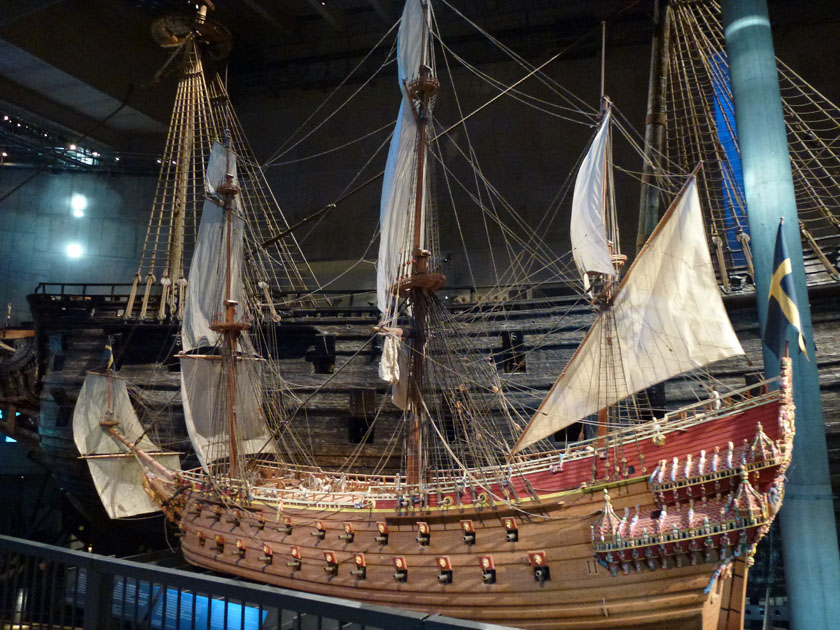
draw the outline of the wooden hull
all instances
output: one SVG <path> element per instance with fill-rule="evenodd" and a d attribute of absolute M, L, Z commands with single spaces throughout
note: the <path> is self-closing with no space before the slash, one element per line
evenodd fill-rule
<path fill-rule="evenodd" d="M 330 520 L 324 542 L 312 544 L 311 529 L 303 526 L 289 536 L 270 538 L 276 557 L 268 567 L 259 558 L 264 538 L 256 539 L 251 526 L 224 528 L 226 540 L 241 537 L 257 548 L 240 558 L 229 543 L 220 554 L 210 537 L 204 545 L 197 544 L 198 523 L 187 524 L 183 548 L 185 558 L 192 564 L 287 588 L 372 603 L 428 611 L 456 617 L 527 628 L 605 628 L 653 625 L 692 620 L 698 621 L 718 614 L 720 599 L 714 602 L 703 592 L 715 567 L 704 564 L 666 571 L 650 571 L 615 578 L 593 559 L 588 526 L 603 505 L 599 497 L 579 493 L 560 509 L 544 513 L 546 517 L 566 520 L 535 522 L 520 526 L 520 542 L 505 543 L 506 531 L 492 511 L 481 515 L 467 510 L 458 516 L 473 517 L 477 531 L 477 545 L 466 547 L 458 520 L 434 528 L 430 547 L 420 548 L 415 539 L 418 531 L 407 524 L 391 531 L 388 545 L 375 544 L 377 514 L 372 514 L 367 522 L 355 521 L 357 544 L 340 544 L 341 523 Z M 551 579 L 540 584 L 535 578 L 526 552 L 533 549 L 544 550 L 550 561 Z M 638 481 L 623 488 L 621 497 L 631 503 L 651 500 L 646 484 Z M 484 584 L 478 557 L 492 554 L 496 569 L 496 584 Z M 435 558 L 447 554 L 453 567 L 452 584 L 441 584 Z M 354 553 L 365 553 L 367 578 L 361 581 L 351 574 Z M 340 560 L 336 576 L 326 576 L 323 550 L 334 551 Z M 291 557 L 284 546 L 300 545 L 302 558 L 299 572 L 285 566 Z M 406 583 L 395 581 L 393 557 L 404 556 L 408 568 Z M 312 515 L 325 518 L 339 516 L 325 512 Z"/>
<path fill-rule="evenodd" d="M 191 564 L 291 589 L 526 628 L 698 628 L 741 627 L 747 565 L 779 506 L 793 437 L 792 404 L 786 393 L 770 395 L 734 415 L 720 412 L 674 421 L 652 436 L 643 432 L 610 447 L 624 454 L 622 465 L 615 467 L 600 449 L 569 451 L 560 471 L 559 454 L 528 462 L 529 470 L 507 486 L 490 483 L 467 488 L 441 486 L 427 498 L 419 500 L 369 479 L 366 491 L 358 480 L 342 491 L 310 491 L 273 479 L 269 471 L 245 493 L 230 489 L 220 494 L 198 473 L 184 473 L 177 488 L 151 477 L 150 487 L 180 523 L 184 556 Z M 716 446 L 721 450 L 714 464 L 712 454 Z"/>

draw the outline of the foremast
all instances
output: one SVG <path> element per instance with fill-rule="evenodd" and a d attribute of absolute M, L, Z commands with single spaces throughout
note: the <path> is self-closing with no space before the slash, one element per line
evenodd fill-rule
<path fill-rule="evenodd" d="M 226 151 L 226 170 L 224 182 L 218 186 L 217 191 L 224 200 L 223 209 L 225 216 L 225 270 L 224 293 L 224 319 L 211 322 L 210 328 L 222 336 L 221 346 L 223 366 L 228 392 L 226 414 L 227 412 L 229 439 L 229 475 L 231 479 L 239 479 L 239 455 L 237 445 L 237 394 L 236 355 L 239 337 L 249 326 L 246 320 L 236 321 L 236 309 L 238 302 L 232 298 L 232 219 L 234 207 L 234 200 L 239 191 L 231 172 L 229 138 L 226 137 L 225 145 Z"/>

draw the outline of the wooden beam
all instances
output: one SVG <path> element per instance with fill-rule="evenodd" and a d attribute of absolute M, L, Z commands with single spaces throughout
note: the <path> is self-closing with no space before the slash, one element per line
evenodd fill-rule
<path fill-rule="evenodd" d="M 0 332 L 0 339 L 15 339 L 26 338 L 35 336 L 34 330 L 30 329 L 2 329 Z"/>
<path fill-rule="evenodd" d="M 343 11 L 335 2 L 335 0 L 308 0 L 309 4 L 325 19 L 335 31 L 345 31 L 346 17 Z"/>

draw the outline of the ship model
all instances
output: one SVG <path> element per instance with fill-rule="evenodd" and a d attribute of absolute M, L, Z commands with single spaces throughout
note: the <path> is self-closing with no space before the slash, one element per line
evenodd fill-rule
<path fill-rule="evenodd" d="M 182 471 L 138 432 L 125 403 L 126 390 L 112 371 L 90 376 L 100 386 L 83 389 L 73 418 L 80 435 L 98 434 L 82 452 L 90 465 L 126 461 L 135 469 L 136 497 L 143 493 L 178 525 L 185 558 L 194 565 L 292 589 L 527 628 L 662 627 L 691 623 L 699 627 L 739 628 L 750 560 L 781 505 L 795 428 L 789 360 L 783 359 L 780 377 L 724 393 L 657 417 L 644 412 L 642 391 L 679 374 L 743 353 L 724 309 L 706 241 L 695 169 L 625 274 L 612 205 L 610 154 L 611 104 L 604 100 L 599 126 L 576 179 L 570 231 L 575 261 L 598 316 L 529 422 L 508 404 L 494 365 L 472 350 L 460 324 L 434 294 L 446 282 L 437 265 L 428 158 L 432 112 L 438 86 L 429 45 L 430 15 L 427 3 L 408 1 L 403 15 L 397 49 L 403 99 L 383 181 L 377 291 L 380 320 L 375 330 L 383 339 L 379 375 L 391 384 L 393 405 L 402 410 L 401 437 L 405 446 L 400 473 L 371 475 L 354 471 L 353 461 L 329 471 L 305 454 L 305 445 L 284 413 L 282 376 L 265 357 L 244 282 L 245 225 L 235 153 L 228 143 L 214 145 L 206 171 L 204 208 L 182 306 L 180 380 L 186 426 L 200 467 Z M 570 439 L 558 451 L 547 438 L 582 425 L 597 427 L 589 439 Z"/>
<path fill-rule="evenodd" d="M 204 168 L 213 139 L 229 128 L 233 148 L 240 158 L 241 199 L 257 241 L 275 240 L 277 253 L 256 246 L 246 255 L 284 261 L 281 267 L 248 278 L 251 295 L 259 295 L 262 326 L 274 326 L 270 347 L 261 350 L 294 386 L 288 400 L 306 400 L 307 443 L 314 463 L 335 468 L 352 458 L 366 472 L 395 471 L 400 467 L 401 448 L 389 438 L 399 428 L 400 411 L 387 403 L 386 382 L 377 379 L 377 365 L 384 339 L 369 337 L 380 316 L 368 288 L 360 291 L 328 291 L 324 300 L 292 234 L 276 239 L 288 227 L 250 149 L 219 77 L 206 78 L 199 49 L 210 44 L 210 53 L 227 48 L 223 27 L 202 17 L 166 19 L 154 28 L 158 42 L 179 50 L 182 72 L 141 262 L 134 283 L 101 285 L 42 284 L 29 298 L 36 336 L 6 341 L 17 351 L 0 350 L 0 401 L 14 411 L 0 429 L 19 440 L 27 440 L 48 467 L 84 521 L 86 541 L 102 550 L 108 524 L 85 463 L 79 460 L 69 421 L 87 371 L 102 366 L 102 346 L 112 345 L 117 369 L 132 382 L 133 401 L 142 423 L 159 444 L 176 451 L 188 451 L 177 371 L 179 298 L 194 245 L 203 198 Z M 718 279 L 733 325 L 753 362 L 756 338 L 749 231 L 745 220 L 743 190 L 738 181 L 737 143 L 728 149 L 721 137 L 734 125 L 717 2 L 663 5 L 662 26 L 651 81 L 643 189 L 646 206 L 680 188 L 656 165 L 664 162 L 686 173 L 703 160 L 698 185 Z M 519 388 L 507 394 L 525 416 L 537 405 L 595 317 L 590 307 L 563 284 L 509 274 L 492 286 L 444 287 L 440 294 L 471 336 L 474 350 L 494 357 L 502 380 Z M 814 322 L 818 346 L 832 345 L 836 323 L 837 221 L 826 199 L 837 198 L 836 177 L 824 178 L 819 173 L 836 171 L 837 160 L 822 122 L 840 120 L 840 110 L 779 59 L 779 63 L 812 306 L 823 315 Z M 670 380 L 656 407 L 673 407 L 696 401 L 697 381 L 689 377 Z M 545 247 L 527 235 L 515 245 L 528 253 L 512 262 L 521 266 L 529 260 L 546 270 L 556 253 L 530 250 Z M 828 354 L 819 355 L 825 410 L 836 415 L 835 377 Z M 728 386 L 743 382 L 743 364 L 733 360 L 712 366 L 712 376 Z M 645 235 L 655 226 L 656 207 L 648 215 Z M 558 433 L 558 444 L 579 430 Z M 709 122 L 697 127 L 687 121 Z"/>

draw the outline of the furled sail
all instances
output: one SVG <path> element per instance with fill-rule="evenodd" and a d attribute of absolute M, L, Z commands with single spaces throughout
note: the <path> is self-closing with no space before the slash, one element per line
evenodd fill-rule
<path fill-rule="evenodd" d="M 379 377 L 392 385 L 392 402 L 399 408 L 404 410 L 408 408 L 408 380 L 410 351 L 402 342 L 401 338 L 391 334 L 386 334 L 383 346 L 379 369 Z"/>
<path fill-rule="evenodd" d="M 193 349 L 217 346 L 221 334 L 211 328 L 212 323 L 225 320 L 225 293 L 229 282 L 231 300 L 237 303 L 234 321 L 241 321 L 244 317 L 241 265 L 243 257 L 244 221 L 240 211 L 239 198 L 233 195 L 230 216 L 226 217 L 225 198 L 217 190 L 228 174 L 235 177 L 236 169 L 235 153 L 215 142 L 208 164 L 206 175 L 206 198 L 189 275 L 189 295 L 182 328 L 183 351 L 180 356 L 182 402 L 188 434 L 201 464 L 206 470 L 212 462 L 229 457 L 231 435 L 229 423 L 232 408 L 236 414 L 236 452 L 241 455 L 276 451 L 262 413 L 262 360 L 256 356 L 245 332 L 241 333 L 234 356 L 226 357 L 216 354 L 189 353 Z M 235 382 L 234 401 L 230 401 L 231 381 Z M 232 375 L 225 369 L 227 361 L 233 362 Z"/>
<path fill-rule="evenodd" d="M 215 190 L 223 182 L 226 174 L 232 174 L 235 180 L 236 166 L 235 155 L 218 142 L 213 146 L 206 173 L 206 192 L 208 196 L 204 203 L 196 245 L 189 271 L 187 296 L 181 330 L 183 349 L 187 351 L 201 347 L 214 347 L 219 339 L 219 333 L 210 329 L 211 322 L 223 319 L 224 309 L 226 265 L 226 220 L 223 200 Z M 241 297 L 242 293 L 241 266 L 243 246 L 244 222 L 240 213 L 238 198 L 234 198 L 231 225 L 230 261 L 231 267 L 231 299 L 240 303 L 237 309 L 237 320 L 244 312 Z"/>
<path fill-rule="evenodd" d="M 220 198 L 217 188 L 224 180 L 226 175 L 231 174 L 235 181 L 237 178 L 237 173 L 236 154 L 216 140 L 213 144 L 205 173 L 205 194 L 211 197 Z"/>
<path fill-rule="evenodd" d="M 665 215 L 620 284 L 611 309 L 603 311 L 513 448 L 517 451 L 634 393 L 679 374 L 743 352 L 726 313 L 716 280 L 706 240 L 696 182 L 693 176 L 685 186 L 682 193 Z M 615 379 L 607 392 L 601 389 L 602 362 L 612 360 L 623 370 L 623 378 Z M 601 335 L 608 324 L 605 318 L 610 318 L 611 338 L 609 344 L 602 344 Z M 613 356 L 603 355 L 605 347 Z"/>
<path fill-rule="evenodd" d="M 230 452 L 230 437 L 228 420 L 229 406 L 228 401 L 229 383 L 222 356 L 216 355 L 180 355 L 182 401 L 186 425 L 191 442 L 203 467 L 207 469 L 211 463 L 228 456 Z M 240 455 L 275 452 L 274 443 L 262 413 L 262 360 L 243 356 L 233 359 L 235 366 L 235 378 L 237 450 Z"/>
<path fill-rule="evenodd" d="M 385 327 L 396 324 L 398 300 L 393 288 L 399 280 L 412 272 L 414 215 L 417 185 L 427 186 L 425 176 L 421 184 L 417 182 L 417 163 L 418 124 L 411 98 L 406 89 L 406 83 L 417 78 L 417 72 L 425 60 L 425 52 L 428 47 L 426 17 L 421 0 L 408 0 L 405 4 L 398 36 L 398 78 L 402 93 L 402 100 L 391 142 L 384 176 L 380 210 L 380 245 L 377 266 L 377 302 Z M 405 359 L 406 353 L 400 338 L 388 334 L 379 371 L 380 377 L 393 385 L 392 401 L 403 410 L 407 407 L 408 372 Z M 420 247 L 425 248 L 423 240 L 425 229 L 421 219 Z M 421 198 L 424 204 L 427 197 L 425 191 Z"/>
<path fill-rule="evenodd" d="M 159 454 L 160 449 L 146 436 L 129 399 L 125 380 L 117 376 L 88 373 L 85 378 L 74 410 L 73 423 L 74 440 L 79 451 L 86 459 L 97 491 L 110 518 L 122 518 L 158 511 L 158 506 L 149 497 L 139 482 L 143 477 L 141 465 L 127 448 L 109 435 L 99 423 L 106 421 L 117 422 L 116 428 L 125 438 L 159 460 L 161 464 L 173 470 L 180 470 L 179 456 L 173 453 Z"/>
<path fill-rule="evenodd" d="M 598 273 L 612 275 L 616 274 L 611 258 L 611 254 L 606 234 L 604 213 L 607 153 L 611 112 L 608 108 L 601 121 L 599 129 L 579 169 L 574 188 L 570 227 L 570 234 L 573 257 L 587 289 L 589 284 L 588 273 Z"/>
<path fill-rule="evenodd" d="M 415 201 L 417 160 L 416 150 L 418 129 L 410 97 L 406 91 L 405 83 L 417 78 L 416 74 L 424 59 L 424 52 L 428 46 L 424 12 L 420 0 L 408 0 L 405 4 L 398 37 L 398 75 L 402 93 L 402 101 L 391 142 L 384 176 L 380 210 L 381 235 L 377 267 L 377 303 L 386 324 L 391 325 L 395 316 L 396 298 L 392 288 L 399 278 L 411 272 L 412 246 L 412 220 Z"/>

